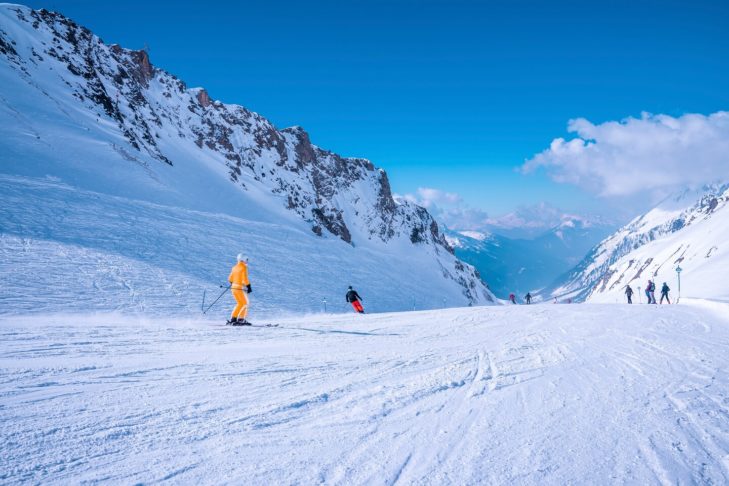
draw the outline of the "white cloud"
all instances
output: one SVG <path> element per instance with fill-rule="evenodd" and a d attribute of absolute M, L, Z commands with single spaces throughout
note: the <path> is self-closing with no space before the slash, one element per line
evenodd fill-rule
<path fill-rule="evenodd" d="M 506 230 L 513 229 L 532 229 L 541 230 L 551 228 L 561 223 L 563 219 L 570 217 L 564 211 L 546 202 L 541 202 L 536 204 L 528 206 L 521 206 L 509 213 L 488 220 L 488 224 L 493 227 Z"/>
<path fill-rule="evenodd" d="M 486 228 L 496 233 L 515 238 L 533 238 L 542 234 L 548 230 L 561 226 L 561 227 L 600 228 L 611 227 L 616 225 L 615 221 L 596 214 L 568 212 L 546 202 L 542 202 L 527 206 L 521 206 L 509 213 L 493 218 L 488 218 Z"/>
<path fill-rule="evenodd" d="M 456 205 L 461 203 L 462 199 L 458 194 L 441 191 L 442 190 L 431 188 L 424 188 L 422 187 L 417 189 L 417 199 L 421 205 L 427 208 L 437 204 L 450 205 Z"/>
<path fill-rule="evenodd" d="M 653 194 L 690 186 L 696 186 L 720 180 L 729 180 L 729 112 L 720 111 L 710 115 L 686 114 L 677 118 L 666 115 L 643 114 L 640 119 L 631 117 L 621 121 L 612 121 L 596 125 L 583 118 L 571 120 L 568 125 L 568 131 L 578 136 L 568 141 L 562 138 L 554 139 L 549 148 L 525 162 L 521 170 L 528 172 L 544 167 L 556 182 L 574 184 L 596 192 L 602 196 L 627 196 L 648 191 Z"/>
<path fill-rule="evenodd" d="M 611 223 L 596 215 L 580 215 L 566 212 L 546 202 L 542 202 L 528 206 L 521 206 L 512 212 L 493 218 L 484 210 L 468 206 L 460 195 L 443 191 L 438 189 L 421 187 L 413 194 L 394 194 L 394 198 L 408 201 L 426 208 L 437 221 L 456 231 L 462 232 L 496 233 L 517 238 L 531 238 L 537 236 L 554 227 L 576 221 L 583 227 L 611 225 Z"/>
<path fill-rule="evenodd" d="M 419 205 L 425 207 L 437 221 L 443 223 L 450 228 L 469 230 L 470 229 L 475 230 L 483 227 L 488 218 L 488 214 L 484 210 L 468 207 L 464 202 L 460 195 L 433 188 L 422 187 L 417 189 L 416 194 L 395 195 L 398 197 Z"/>

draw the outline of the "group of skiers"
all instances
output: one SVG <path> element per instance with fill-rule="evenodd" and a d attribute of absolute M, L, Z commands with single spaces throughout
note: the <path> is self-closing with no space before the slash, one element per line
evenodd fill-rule
<path fill-rule="evenodd" d="M 524 299 L 527 305 L 531 304 L 532 299 L 532 295 L 529 291 L 524 297 Z M 513 304 L 517 304 L 516 299 L 516 297 L 514 293 L 510 293 L 509 297 L 509 301 Z"/>
<path fill-rule="evenodd" d="M 225 324 L 239 326 L 248 326 L 252 325 L 246 318 L 248 313 L 249 305 L 248 295 L 252 293 L 252 289 L 248 275 L 248 258 L 242 254 L 237 254 L 237 262 L 232 268 L 228 278 L 230 285 L 229 287 L 236 302 L 230 318 Z M 354 309 L 357 313 L 364 314 L 364 310 L 361 303 L 362 297 L 354 290 L 352 286 L 349 286 L 345 297 L 347 302 L 351 304 Z"/>
<path fill-rule="evenodd" d="M 655 297 L 656 283 L 649 279 L 645 288 L 645 296 L 646 294 L 648 304 L 658 304 Z M 671 304 L 669 296 L 670 289 L 665 281 L 662 283 L 660 303 L 662 305 L 665 299 L 668 304 Z M 625 292 L 628 304 L 632 304 L 632 297 L 634 292 L 630 285 L 626 285 Z"/>
<path fill-rule="evenodd" d="M 645 290 L 648 304 L 658 304 L 655 295 L 656 285 L 652 280 L 648 280 Z M 665 281 L 663 282 L 661 290 L 660 304 L 663 304 L 664 300 L 669 304 L 671 304 L 669 296 L 670 289 Z M 634 292 L 630 285 L 626 285 L 625 294 L 627 298 L 627 304 L 633 304 L 632 298 Z M 524 297 L 524 300 L 527 305 L 531 304 L 532 296 L 529 291 Z M 517 304 L 515 293 L 509 293 L 509 301 L 513 304 Z M 571 299 L 569 299 L 567 303 L 571 303 Z M 556 296 L 554 302 L 557 303 Z"/>

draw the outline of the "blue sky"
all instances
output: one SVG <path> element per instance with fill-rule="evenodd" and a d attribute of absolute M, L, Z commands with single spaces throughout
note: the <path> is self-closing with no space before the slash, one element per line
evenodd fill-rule
<path fill-rule="evenodd" d="M 185 80 L 189 86 L 204 86 L 214 98 L 258 111 L 278 126 L 303 125 L 315 143 L 344 155 L 366 157 L 387 170 L 396 193 L 415 193 L 419 187 L 431 187 L 460 195 L 461 203 L 497 215 L 523 205 L 546 201 L 569 210 L 604 210 L 606 205 L 581 184 L 556 184 L 542 169 L 526 175 L 515 169 L 548 146 L 555 137 L 567 137 L 567 121 L 580 116 L 597 123 L 640 115 L 643 111 L 679 116 L 688 112 L 708 114 L 729 107 L 729 2 L 618 1 L 610 2 L 459 2 L 411 1 L 211 2 L 38 0 L 29 2 L 30 7 L 56 9 L 99 34 L 105 41 L 136 49 L 148 45 L 153 63 Z"/>

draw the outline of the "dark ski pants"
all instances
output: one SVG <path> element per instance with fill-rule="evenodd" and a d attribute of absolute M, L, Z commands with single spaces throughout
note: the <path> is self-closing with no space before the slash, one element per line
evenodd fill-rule
<path fill-rule="evenodd" d="M 627 302 L 628 304 L 632 304 L 632 295 L 627 295 Z"/>
<path fill-rule="evenodd" d="M 669 297 L 667 293 L 663 293 L 661 294 L 660 303 L 663 304 L 664 297 L 669 305 L 671 304 Z"/>

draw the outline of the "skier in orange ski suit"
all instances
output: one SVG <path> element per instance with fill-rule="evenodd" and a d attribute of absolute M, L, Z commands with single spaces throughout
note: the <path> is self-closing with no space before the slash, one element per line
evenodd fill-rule
<path fill-rule="evenodd" d="M 248 276 L 247 258 L 243 254 L 238 254 L 237 259 L 237 263 L 232 269 L 228 279 L 231 285 L 232 294 L 235 299 L 237 304 L 232 312 L 231 317 L 227 324 L 250 325 L 246 319 L 248 311 L 248 299 L 247 294 L 253 293 Z"/>

